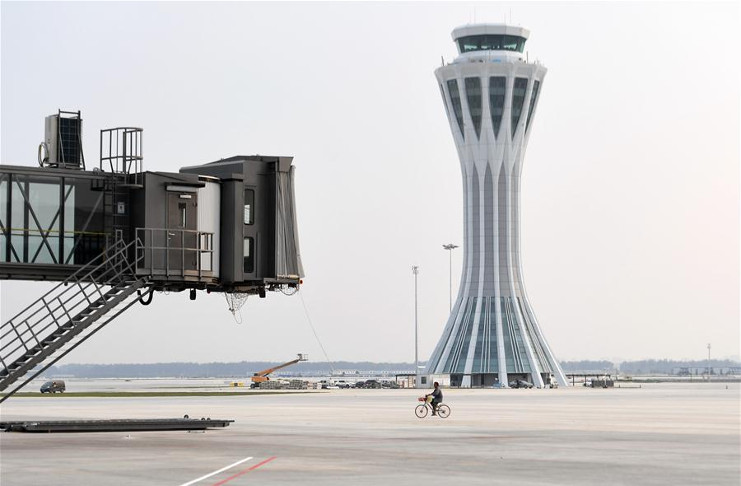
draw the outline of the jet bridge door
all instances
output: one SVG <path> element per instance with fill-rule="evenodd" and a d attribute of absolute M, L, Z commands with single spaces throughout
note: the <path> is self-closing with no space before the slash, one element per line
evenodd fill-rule
<path fill-rule="evenodd" d="M 197 193 L 168 192 L 167 197 L 167 264 L 168 270 L 177 272 L 182 271 L 197 270 L 198 257 L 197 212 Z"/>

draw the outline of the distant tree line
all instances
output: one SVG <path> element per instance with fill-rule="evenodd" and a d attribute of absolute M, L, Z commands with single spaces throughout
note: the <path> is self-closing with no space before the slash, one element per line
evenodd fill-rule
<path fill-rule="evenodd" d="M 604 372 L 606 369 L 611 371 L 616 369 L 615 364 L 609 361 L 603 360 L 598 361 L 590 360 L 583 360 L 579 361 L 562 361 L 560 364 L 565 373 L 572 372 Z"/>
<path fill-rule="evenodd" d="M 219 362 L 209 363 L 180 362 L 145 364 L 69 364 L 50 367 L 44 374 L 48 376 L 71 376 L 83 378 L 157 378 L 161 377 L 194 378 L 247 377 L 254 373 L 281 364 L 277 362 L 251 361 L 224 363 Z M 415 365 L 408 363 L 391 363 L 351 362 L 341 361 L 330 364 L 326 362 L 300 362 L 277 371 L 276 374 L 307 375 L 327 375 L 331 373 L 340 374 L 344 373 L 348 376 L 370 372 L 387 373 L 412 373 Z"/>
<path fill-rule="evenodd" d="M 45 376 L 70 376 L 83 378 L 218 378 L 247 377 L 258 371 L 278 365 L 278 362 L 250 361 L 228 363 L 204 363 L 182 362 L 146 364 L 71 364 L 54 366 L 45 372 Z M 623 362 L 618 365 L 606 360 L 561 361 L 561 366 L 566 373 L 611 372 L 616 370 L 628 374 L 673 374 L 680 368 L 704 368 L 709 366 L 713 368 L 741 368 L 741 362 L 730 360 L 699 360 L 695 361 L 681 360 L 644 360 Z M 276 374 L 288 374 L 296 376 L 324 375 L 344 373 L 347 377 L 371 373 L 413 373 L 414 363 L 395 363 L 353 362 L 341 361 L 330 364 L 326 362 L 301 362 L 278 371 Z"/>
<path fill-rule="evenodd" d="M 579 361 L 567 361 L 561 362 L 562 369 L 567 373 L 580 373 L 613 371 L 617 370 L 625 374 L 672 374 L 683 368 L 695 369 L 708 367 L 716 369 L 735 368 L 741 367 L 741 362 L 730 360 L 689 360 L 664 360 L 648 360 L 626 361 L 618 364 L 606 360 L 596 361 L 585 360 Z"/>
<path fill-rule="evenodd" d="M 629 374 L 670 374 L 677 371 L 678 368 L 730 368 L 734 367 L 737 368 L 741 367 L 741 363 L 733 360 L 659 360 L 641 360 L 637 361 L 624 362 L 620 366 L 620 371 Z"/>

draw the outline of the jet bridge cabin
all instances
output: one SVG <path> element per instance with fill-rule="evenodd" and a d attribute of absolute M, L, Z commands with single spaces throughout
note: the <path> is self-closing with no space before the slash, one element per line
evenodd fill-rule
<path fill-rule="evenodd" d="M 79 112 L 60 112 L 45 119 L 46 135 L 38 150 L 38 167 L 0 165 L 0 280 L 7 279 L 58 281 L 57 285 L 9 320 L 0 324 L 0 392 L 14 384 L 14 389 L 0 397 L 0 404 L 136 303 L 150 304 L 154 290 L 189 291 L 193 300 L 198 289 L 224 293 L 233 315 L 251 293 L 265 297 L 267 291 L 297 292 L 303 274 L 299 252 L 294 198 L 292 157 L 237 156 L 194 167 L 187 167 L 176 173 L 143 171 L 142 128 L 123 127 L 100 130 L 100 165 L 88 171 L 82 149 L 82 120 Z"/>
<path fill-rule="evenodd" d="M 293 194 L 293 176 L 292 157 L 237 156 L 204 165 L 182 168 L 179 174 L 148 172 L 143 174 L 143 190 L 132 192 L 132 214 L 138 260 L 137 273 L 149 275 L 153 282 L 166 289 L 203 288 L 213 291 L 257 293 L 264 297 L 264 292 L 285 285 L 293 287 L 299 284 L 303 272 L 299 255 Z"/>
<path fill-rule="evenodd" d="M 131 277 L 146 279 L 149 289 L 177 291 L 192 289 L 265 295 L 266 291 L 288 287 L 297 288 L 303 275 L 299 249 L 294 197 L 292 157 L 257 156 L 236 156 L 202 165 L 182 168 L 179 173 L 142 171 L 142 129 L 129 127 L 101 130 L 100 166 L 86 171 L 82 150 L 80 113 L 70 119 L 60 111 L 57 123 L 47 123 L 45 158 L 39 150 L 39 167 L 0 165 L 0 279 L 49 280 L 64 281 L 74 274 L 76 279 L 94 278 L 79 270 L 91 265 L 125 256 Z M 60 129 L 69 125 L 76 128 L 71 137 Z"/>
<path fill-rule="evenodd" d="M 196 195 L 204 194 L 199 206 L 198 215 L 200 227 L 210 227 L 220 238 L 216 245 L 220 284 L 223 289 L 241 291 L 243 287 L 255 284 L 270 288 L 279 285 L 296 285 L 303 274 L 299 250 L 293 183 L 294 171 L 291 157 L 258 156 L 236 156 L 199 166 L 181 168 L 181 175 L 197 175 L 205 185 Z M 221 228 L 215 232 L 214 224 Z M 178 197 L 188 197 L 187 192 Z"/>

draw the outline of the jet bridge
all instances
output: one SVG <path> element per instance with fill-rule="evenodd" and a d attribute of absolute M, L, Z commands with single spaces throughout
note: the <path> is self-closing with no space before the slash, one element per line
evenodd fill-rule
<path fill-rule="evenodd" d="M 101 130 L 99 166 L 87 171 L 82 150 L 82 120 L 79 112 L 60 112 L 47 118 L 37 166 L 0 165 L 0 280 L 44 280 L 61 282 L 54 289 L 0 327 L 0 392 L 33 372 L 13 393 L 136 302 L 150 303 L 153 290 L 188 291 L 194 301 L 198 290 L 265 297 L 269 291 L 295 292 L 300 286 L 303 272 L 299 249 L 294 194 L 293 157 L 241 155 L 185 168 L 176 173 L 143 170 L 143 129 L 135 127 L 120 127 Z"/>

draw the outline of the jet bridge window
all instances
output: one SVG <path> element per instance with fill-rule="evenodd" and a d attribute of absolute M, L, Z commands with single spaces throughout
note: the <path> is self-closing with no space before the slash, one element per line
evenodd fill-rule
<path fill-rule="evenodd" d="M 245 189 L 244 194 L 244 207 L 243 220 L 244 224 L 248 225 L 252 225 L 254 222 L 254 190 Z"/>
<path fill-rule="evenodd" d="M 103 231 L 103 192 L 92 190 L 90 179 L 78 179 L 67 177 L 6 173 L 0 174 L 0 262 L 44 264 L 83 264 L 98 256 L 105 247 L 105 235 Z"/>
<path fill-rule="evenodd" d="M 243 272 L 248 274 L 254 272 L 254 239 L 251 237 L 245 237 L 243 241 Z"/>
<path fill-rule="evenodd" d="M 182 228 L 186 228 L 187 216 L 186 211 L 187 206 L 186 203 L 178 203 L 179 215 L 179 227 Z"/>

